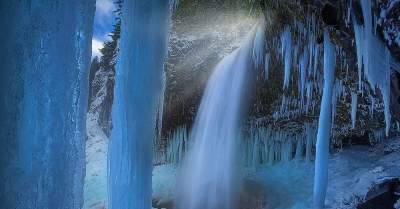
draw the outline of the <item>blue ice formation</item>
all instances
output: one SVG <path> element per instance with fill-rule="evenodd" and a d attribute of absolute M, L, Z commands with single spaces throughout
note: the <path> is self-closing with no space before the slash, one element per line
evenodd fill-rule
<path fill-rule="evenodd" d="M 60 0 L 24 0 L 20 1 L 8 0 L 1 0 L 0 5 L 0 39 L 2 46 L 0 53 L 0 114 L 2 118 L 0 122 L 0 185 L 0 207 L 10 209 L 32 209 L 55 208 L 80 209 L 83 203 L 83 185 L 85 162 L 84 158 L 85 136 L 85 119 L 87 96 L 88 71 L 91 54 L 91 41 L 95 4 L 95 0 L 72 0 L 68 1 Z"/>
<path fill-rule="evenodd" d="M 164 0 L 143 1 L 139 0 L 124 0 L 122 15 L 120 50 L 116 73 L 115 95 L 112 112 L 113 128 L 109 146 L 108 171 L 109 209 L 151 209 L 152 147 L 154 138 L 156 134 L 155 130 L 157 107 L 162 87 L 164 58 L 166 53 L 166 46 L 170 14 L 170 6 L 168 1 Z"/>
<path fill-rule="evenodd" d="M 327 189 L 328 173 L 328 164 L 329 146 L 331 134 L 330 135 L 331 128 L 332 106 L 332 95 L 333 91 L 334 77 L 336 58 L 335 48 L 332 42 L 330 40 L 329 33 L 325 28 L 324 35 L 324 84 L 320 112 L 318 127 L 316 147 L 315 169 L 314 184 L 314 204 L 316 208 L 323 208 Z"/>

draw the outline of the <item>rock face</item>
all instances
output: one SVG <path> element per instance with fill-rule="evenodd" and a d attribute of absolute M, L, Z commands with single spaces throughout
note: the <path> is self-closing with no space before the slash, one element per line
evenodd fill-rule
<path fill-rule="evenodd" d="M 220 60 L 239 46 L 242 40 L 250 30 L 258 22 L 254 17 L 246 15 L 243 11 L 237 10 L 218 10 L 215 8 L 223 7 L 217 3 L 211 3 L 209 2 L 194 8 L 190 13 L 186 12 L 187 7 L 181 6 L 173 18 L 172 28 L 170 37 L 169 52 L 165 67 L 166 73 L 166 85 L 164 109 L 163 128 L 164 135 L 170 132 L 175 128 L 183 124 L 191 125 L 200 102 L 207 80 L 215 66 Z"/>
<path fill-rule="evenodd" d="M 106 69 L 100 66 L 94 71 L 90 73 L 94 73 L 93 79 L 90 84 L 91 89 L 89 101 L 89 106 L 88 113 L 90 113 L 95 121 L 105 134 L 108 136 L 110 135 L 111 127 L 111 109 L 113 101 L 114 87 L 114 75 L 115 73 L 113 69 Z"/>

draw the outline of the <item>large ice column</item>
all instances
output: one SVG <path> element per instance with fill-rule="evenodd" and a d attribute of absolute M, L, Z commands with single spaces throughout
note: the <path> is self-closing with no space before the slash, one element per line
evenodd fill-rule
<path fill-rule="evenodd" d="M 83 182 L 85 162 L 84 148 L 85 140 L 85 116 L 87 104 L 87 95 L 88 71 L 90 59 L 90 48 L 95 4 L 95 0 L 49 0 L 24 1 L 2 0 L 0 4 L 0 26 L 3 31 L 0 35 L 2 46 L 0 53 L 0 114 L 2 118 L 0 122 L 0 180 L 2 184 L 0 188 L 0 208 L 27 209 L 60 208 L 76 209 L 81 208 L 83 201 Z"/>
<path fill-rule="evenodd" d="M 324 35 L 324 81 L 323 94 L 321 104 L 319 121 L 318 128 L 316 147 L 315 173 L 314 182 L 314 204 L 315 208 L 323 208 L 326 194 L 328 177 L 328 163 L 329 147 L 331 126 L 332 98 L 336 57 L 335 52 L 335 48 L 331 42 L 329 37 L 329 33 L 325 28 Z"/>
<path fill-rule="evenodd" d="M 109 209 L 151 209 L 152 148 L 153 141 L 155 134 L 155 123 L 157 104 L 162 86 L 162 75 L 164 59 L 166 52 L 167 33 L 169 25 L 169 2 L 165 0 L 154 0 L 150 1 L 136 0 L 124 0 L 122 18 L 119 60 L 117 66 L 114 104 L 112 112 L 113 129 L 109 149 L 108 173 L 109 195 Z"/>

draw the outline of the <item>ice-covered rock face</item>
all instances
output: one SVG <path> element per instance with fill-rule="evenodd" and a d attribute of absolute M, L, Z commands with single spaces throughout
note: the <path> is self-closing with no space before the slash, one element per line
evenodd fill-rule
<path fill-rule="evenodd" d="M 400 61 L 400 20 L 399 16 L 400 12 L 400 1 L 394 0 L 382 0 L 379 4 L 379 8 L 378 23 L 382 28 L 383 37 L 386 41 L 389 48 L 395 57 Z"/>
<path fill-rule="evenodd" d="M 256 18 L 249 16 L 238 10 L 220 10 L 216 11 L 205 8 L 201 8 L 196 12 L 186 14 L 178 9 L 177 13 L 173 18 L 169 46 L 169 53 L 166 64 L 166 88 L 165 95 L 163 127 L 164 133 L 172 132 L 175 127 L 186 124 L 190 126 L 192 123 L 207 81 L 216 64 L 224 57 L 238 47 L 251 27 L 257 20 Z M 216 2 L 214 7 L 221 7 Z M 181 7 L 182 10 L 187 7 Z"/>

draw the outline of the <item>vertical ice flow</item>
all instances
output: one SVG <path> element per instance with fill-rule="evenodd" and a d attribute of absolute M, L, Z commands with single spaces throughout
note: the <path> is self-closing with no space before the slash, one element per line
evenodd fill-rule
<path fill-rule="evenodd" d="M 85 118 L 87 97 L 88 69 L 90 58 L 90 48 L 95 4 L 95 0 L 73 0 L 69 1 L 57 0 L 48 1 L 44 0 L 24 1 L 2 0 L 0 4 L 0 26 L 5 32 L 0 33 L 0 40 L 3 48 L 0 52 L 0 114 L 2 118 L 0 122 L 0 180 L 3 184 L 0 188 L 0 208 L 28 209 L 59 208 L 77 209 L 81 208 L 83 201 L 83 182 L 85 163 L 84 156 L 85 138 Z"/>
<path fill-rule="evenodd" d="M 143 1 L 139 0 L 124 0 L 121 30 L 120 50 L 116 73 L 115 95 L 112 112 L 113 128 L 109 146 L 108 167 L 109 209 L 151 209 L 152 151 L 153 140 L 156 134 L 155 129 L 156 111 L 162 84 L 163 67 L 170 14 L 170 6 L 168 1 L 164 0 Z"/>
<path fill-rule="evenodd" d="M 329 32 L 325 28 L 324 35 L 324 83 L 322 99 L 321 104 L 316 146 L 315 174 L 314 179 L 314 189 L 313 193 L 314 197 L 314 204 L 315 208 L 323 208 L 324 206 L 328 180 L 328 163 L 329 147 L 331 126 L 332 96 L 334 77 L 336 58 L 334 45 L 330 42 Z"/>

